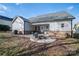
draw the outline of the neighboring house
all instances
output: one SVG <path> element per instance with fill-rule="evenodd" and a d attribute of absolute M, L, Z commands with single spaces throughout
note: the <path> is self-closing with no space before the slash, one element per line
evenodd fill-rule
<path fill-rule="evenodd" d="M 64 12 L 51 13 L 38 16 L 29 18 L 28 21 L 26 18 L 26 20 L 20 17 L 18 17 L 13 20 L 12 27 L 13 30 L 21 30 L 24 32 L 27 31 L 25 32 L 30 31 L 42 31 L 40 32 L 47 31 L 54 31 L 52 32 L 58 31 L 70 33 L 72 32 L 72 20 L 76 18 L 74 17 L 70 14 L 66 12 L 62 11 Z M 21 25 L 19 24 L 22 23 Z M 25 26 L 25 24 L 26 24 L 26 25 Z M 20 27 L 21 26 L 23 27 Z M 16 28 L 17 29 L 15 29 L 15 28 Z M 22 28 L 23 29 L 21 29 L 21 28 Z M 26 30 L 25 31 L 25 29 L 26 29 Z"/>
<path fill-rule="evenodd" d="M 31 23 L 27 20 L 29 19 L 25 19 L 25 18 L 21 16 L 18 16 L 14 18 L 12 22 L 12 31 L 13 33 L 16 29 L 18 32 L 22 32 L 22 34 L 29 33 L 31 30 Z"/>
<path fill-rule="evenodd" d="M 3 16 L 0 15 L 0 24 L 4 25 L 8 25 L 10 28 L 12 23 L 10 22 L 12 22 L 12 18 L 7 17 Z"/>

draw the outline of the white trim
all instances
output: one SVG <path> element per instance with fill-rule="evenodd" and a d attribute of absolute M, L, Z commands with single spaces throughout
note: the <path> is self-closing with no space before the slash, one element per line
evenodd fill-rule
<path fill-rule="evenodd" d="M 32 23 L 32 25 L 39 25 L 46 24 L 53 23 L 51 22 L 41 22 L 39 23 Z"/>

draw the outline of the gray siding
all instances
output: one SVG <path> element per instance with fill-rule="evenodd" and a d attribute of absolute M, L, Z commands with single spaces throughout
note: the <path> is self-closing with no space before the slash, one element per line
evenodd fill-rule
<path fill-rule="evenodd" d="M 24 27 L 25 31 L 31 31 L 32 30 L 31 27 L 32 29 L 31 23 L 27 22 L 26 21 Z"/>

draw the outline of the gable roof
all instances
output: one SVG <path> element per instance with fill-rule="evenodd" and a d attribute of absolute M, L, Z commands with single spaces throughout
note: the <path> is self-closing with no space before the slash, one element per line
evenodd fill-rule
<path fill-rule="evenodd" d="M 12 23 L 19 17 L 25 22 L 29 22 L 29 20 L 21 16 L 17 16 L 13 19 Z"/>
<path fill-rule="evenodd" d="M 29 18 L 29 21 L 33 23 L 40 22 L 45 22 L 58 21 L 68 20 L 75 19 L 75 17 L 68 13 L 64 11 L 60 11 L 62 12 L 51 13 L 38 16 Z"/>
<path fill-rule="evenodd" d="M 4 16 L 0 15 L 0 19 L 8 21 L 12 21 L 14 19 Z"/>
<path fill-rule="evenodd" d="M 25 18 L 21 16 L 17 16 L 20 17 L 22 19 L 26 22 L 28 22 L 28 19 Z"/>

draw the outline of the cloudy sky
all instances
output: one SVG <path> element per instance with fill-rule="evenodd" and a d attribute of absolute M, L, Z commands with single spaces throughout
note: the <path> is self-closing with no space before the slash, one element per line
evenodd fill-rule
<path fill-rule="evenodd" d="M 69 3 L 71 4 L 67 3 L 58 3 L 60 4 L 56 3 L 34 3 L 36 4 L 32 3 L 25 3 L 27 4 L 21 3 L 1 3 L 0 6 L 0 15 L 6 16 L 9 17 L 22 16 L 26 18 L 30 18 L 31 17 L 43 14 L 52 13 L 62 11 L 66 11 L 70 13 L 71 14 L 77 18 L 72 22 L 75 23 L 79 22 L 79 4 L 77 3 Z"/>

